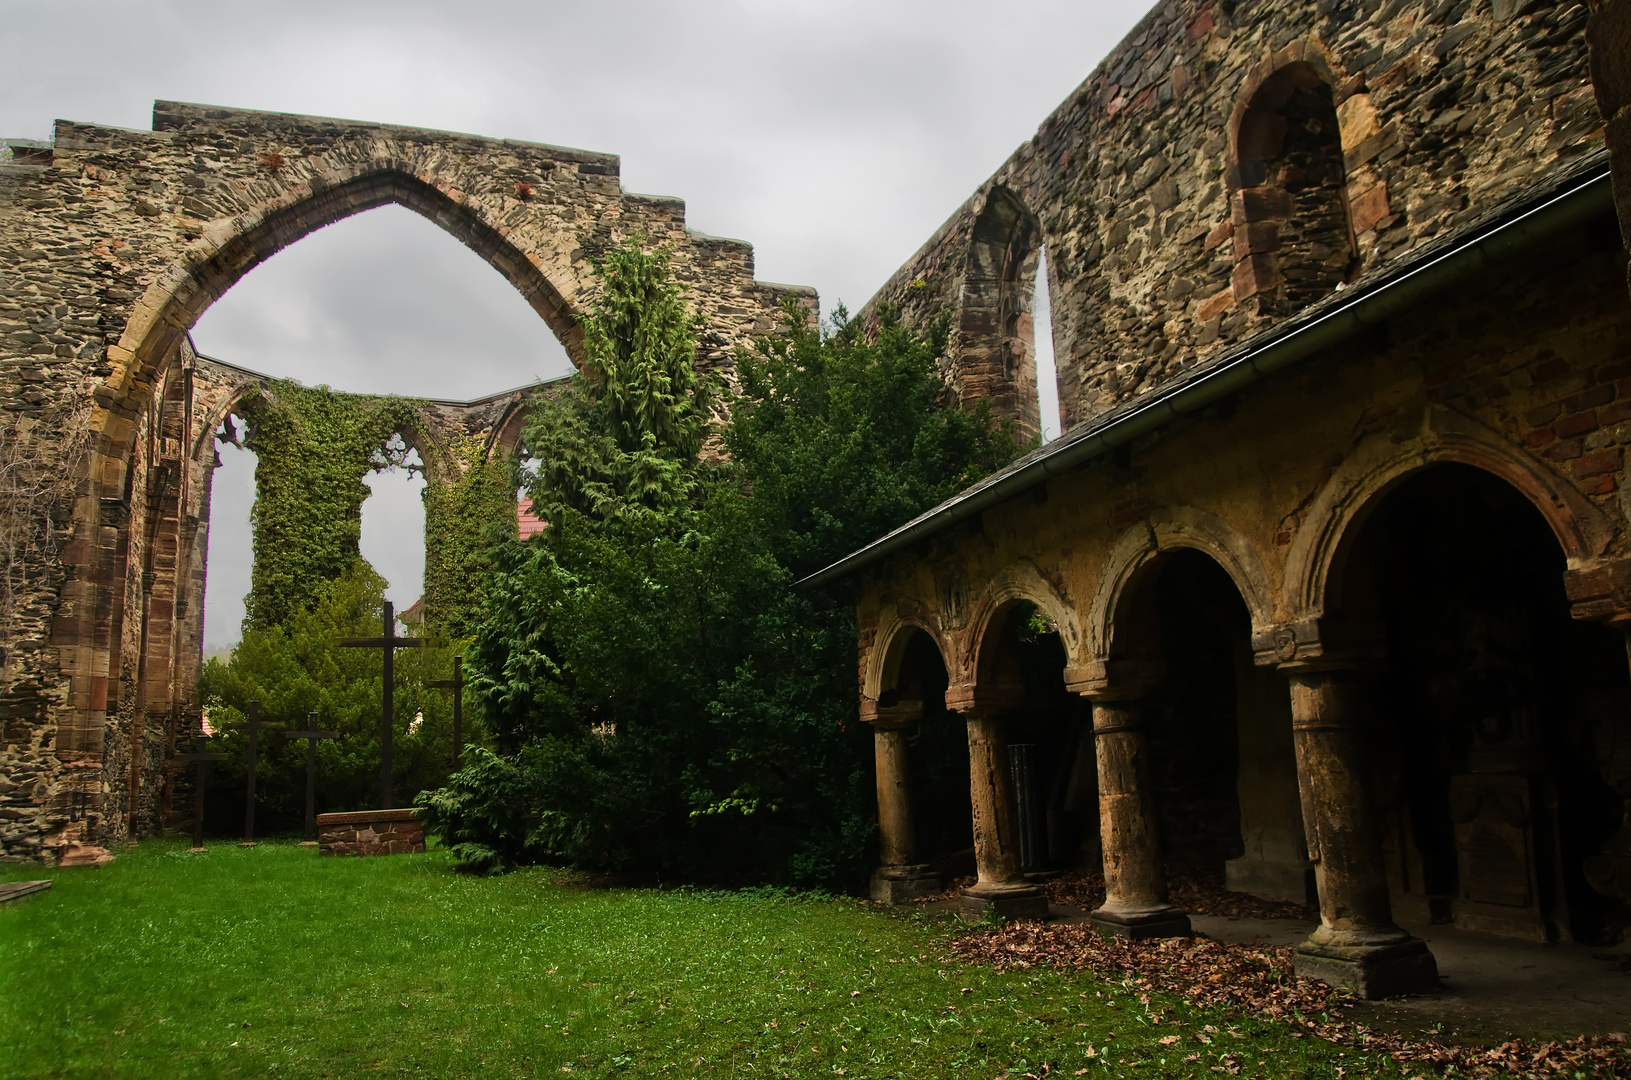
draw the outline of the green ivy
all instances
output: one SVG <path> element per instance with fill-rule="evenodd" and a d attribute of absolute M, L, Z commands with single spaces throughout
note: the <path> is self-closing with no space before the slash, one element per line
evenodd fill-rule
<path fill-rule="evenodd" d="M 494 544 L 517 537 L 516 492 L 518 484 L 514 463 L 505 456 L 488 457 L 485 440 L 474 436 L 459 436 L 448 455 L 460 473 L 457 477 L 438 478 L 428 485 L 425 494 L 426 555 L 424 589 L 426 621 L 455 640 L 472 636 L 486 601 L 492 564 L 490 554 Z"/>
<path fill-rule="evenodd" d="M 350 571 L 360 558 L 361 507 L 370 492 L 363 479 L 371 470 L 402 462 L 386 445 L 395 433 L 413 429 L 423 402 L 414 399 L 341 394 L 324 387 L 306 387 L 291 381 L 278 381 L 242 409 L 251 426 L 246 445 L 257 454 L 256 498 L 251 517 L 254 555 L 251 590 L 246 600 L 246 631 L 286 625 L 296 615 L 311 608 L 328 584 Z"/>

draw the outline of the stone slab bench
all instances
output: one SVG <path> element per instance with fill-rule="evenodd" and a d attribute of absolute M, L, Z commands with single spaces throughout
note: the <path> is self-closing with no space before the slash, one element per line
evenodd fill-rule
<path fill-rule="evenodd" d="M 54 883 L 50 880 L 36 880 L 5 883 L 0 883 L 0 904 L 9 903 L 51 888 Z"/>
<path fill-rule="evenodd" d="M 423 852 L 425 848 L 425 831 L 422 819 L 424 808 L 402 808 L 398 809 L 321 814 L 316 816 L 320 854 L 324 856 L 345 855 L 372 856 Z"/>

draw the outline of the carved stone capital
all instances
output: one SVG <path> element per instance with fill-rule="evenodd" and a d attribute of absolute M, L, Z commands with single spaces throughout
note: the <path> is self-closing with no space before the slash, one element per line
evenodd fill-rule
<path fill-rule="evenodd" d="M 877 730 L 894 730 L 910 728 L 920 721 L 924 713 L 924 702 L 916 699 L 901 700 L 889 705 L 883 705 L 876 698 L 862 698 L 858 717 L 862 722 L 871 725 Z"/>
<path fill-rule="evenodd" d="M 1145 696 L 1159 684 L 1164 670 L 1160 663 L 1140 660 L 1091 660 L 1065 671 L 1066 688 L 1070 691 L 1092 700 L 1111 701 L 1137 700 Z"/>
<path fill-rule="evenodd" d="M 1601 622 L 1625 630 L 1631 629 L 1631 558 L 1601 559 L 1587 565 L 1572 567 L 1564 573 L 1564 584 L 1573 617 L 1580 620 Z"/>
<path fill-rule="evenodd" d="M 1276 666 L 1287 672 L 1348 669 L 1367 667 L 1386 654 L 1385 635 L 1381 627 L 1368 623 L 1328 618 L 1315 618 L 1275 625 L 1253 632 L 1254 663 L 1260 666 Z"/>
<path fill-rule="evenodd" d="M 965 716 L 989 716 L 1016 708 L 1023 703 L 1025 689 L 1021 686 L 999 686 L 987 687 L 970 684 L 950 687 L 946 693 L 946 707 Z"/>

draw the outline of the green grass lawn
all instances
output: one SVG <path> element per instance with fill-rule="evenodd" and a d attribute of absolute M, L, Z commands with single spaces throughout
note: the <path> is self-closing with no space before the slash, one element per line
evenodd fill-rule
<path fill-rule="evenodd" d="M 1047 972 L 996 973 L 946 960 L 949 924 L 878 911 L 852 899 L 789 899 L 771 894 L 580 889 L 559 873 L 537 869 L 484 880 L 454 873 L 443 854 L 330 860 L 291 845 L 217 846 L 198 856 L 168 841 L 144 843 L 101 870 L 0 869 L 0 881 L 52 876 L 54 889 L 0 910 L 0 1077 L 345 1077 L 365 1075 L 870 1077 L 1215 1076 L 1214 1066 L 1265 1076 L 1361 1076 L 1376 1064 L 1313 1039 L 1292 1039 L 1280 1025 L 1151 1000 L 1112 984 Z"/>

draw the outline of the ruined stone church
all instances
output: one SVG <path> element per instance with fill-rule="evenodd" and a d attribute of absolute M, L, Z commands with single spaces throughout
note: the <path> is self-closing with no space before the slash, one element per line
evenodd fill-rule
<path fill-rule="evenodd" d="M 883 858 L 873 894 L 888 900 L 939 888 L 930 856 L 973 840 L 979 880 L 962 892 L 965 909 L 1043 916 L 1047 902 L 1028 872 L 1102 862 L 1107 895 L 1093 922 L 1129 937 L 1187 933 L 1190 921 L 1167 897 L 1169 863 L 1216 870 L 1234 890 L 1318 904 L 1322 926 L 1296 951 L 1299 970 L 1374 996 L 1437 988 L 1436 962 L 1425 942 L 1398 927 L 1438 922 L 1530 940 L 1601 941 L 1622 929 L 1631 892 L 1631 696 L 1625 632 L 1631 621 L 1625 446 L 1631 439 L 1631 317 L 1622 224 L 1631 226 L 1631 23 L 1628 6 L 1480 0 L 1278 4 L 1162 2 L 879 292 L 912 319 L 953 314 L 946 381 L 964 401 L 984 397 L 1035 431 L 1033 279 L 1045 250 L 1063 436 L 807 581 L 852 589 L 858 609 L 860 718 L 874 727 Z M 966 729 L 971 789 L 966 799 L 921 763 L 947 724 Z"/>
<path fill-rule="evenodd" d="M 862 317 L 893 306 L 910 322 L 952 319 L 942 370 L 950 395 L 990 404 L 1029 435 L 1040 430 L 1035 335 L 1052 334 L 1063 435 L 805 582 L 853 597 L 860 627 L 859 718 L 875 730 L 881 859 L 873 894 L 891 901 L 938 890 L 937 857 L 972 845 L 978 874 L 962 904 L 1018 918 L 1047 912 L 1036 872 L 1102 864 L 1108 897 L 1093 919 L 1108 932 L 1142 937 L 1188 931 L 1164 884 L 1169 864 L 1216 870 L 1238 891 L 1319 904 L 1322 925 L 1298 951 L 1299 969 L 1373 996 L 1436 986 L 1431 949 L 1397 924 L 1442 922 L 1530 940 L 1600 940 L 1622 929 L 1631 892 L 1630 508 L 1623 450 L 1631 440 L 1631 4 L 1508 0 L 1170 0 L 1160 3 L 882 288 Z M 804 290 L 755 281 L 751 247 L 686 230 L 683 202 L 623 192 L 615 156 L 412 129 L 158 102 L 150 132 L 59 122 L 55 139 L 0 164 L 0 516 L 7 546 L 0 620 L 0 846 L 6 859 L 53 859 L 157 829 L 178 739 L 193 725 L 214 432 L 255 378 L 192 354 L 185 332 L 243 273 L 318 227 L 388 202 L 421 212 L 480 253 L 525 295 L 572 353 L 596 255 L 635 232 L 669 243 L 706 328 L 700 363 L 720 370 Z M 412 434 L 432 483 L 459 463 L 436 449 L 455 435 L 512 448 L 521 399 L 440 404 Z M 1033 323 L 1037 268 L 1045 262 L 1052 325 Z"/>

